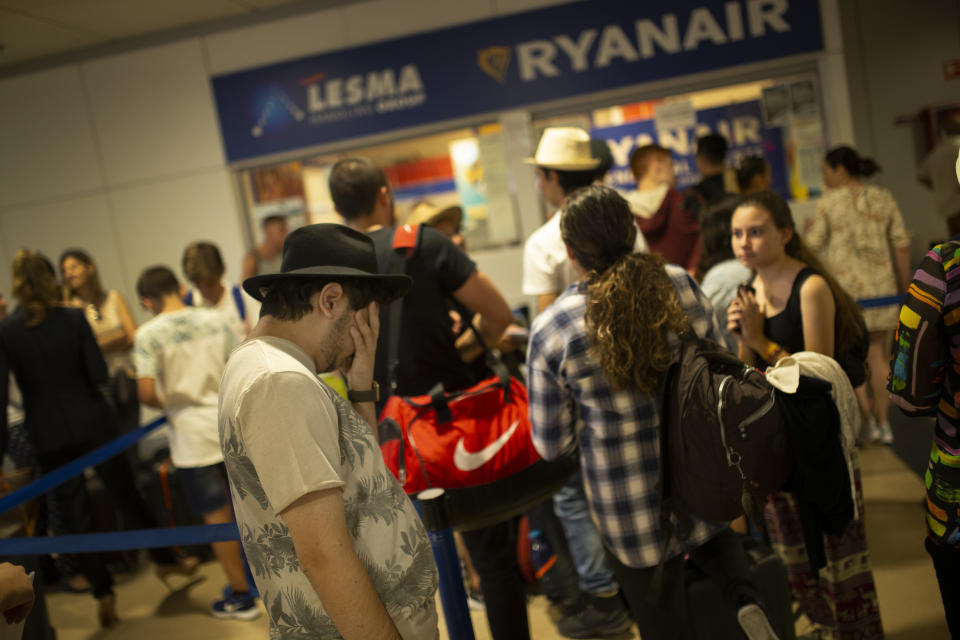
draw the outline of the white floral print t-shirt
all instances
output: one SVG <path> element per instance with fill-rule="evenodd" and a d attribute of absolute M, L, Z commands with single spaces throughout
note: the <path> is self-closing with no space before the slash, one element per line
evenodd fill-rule
<path fill-rule="evenodd" d="M 242 344 L 231 354 L 221 382 L 219 412 L 220 441 L 230 482 L 237 522 L 246 556 L 270 617 L 270 638 L 341 638 L 299 563 L 290 533 L 279 514 L 303 495 L 333 488 L 342 488 L 347 527 L 354 547 L 384 605 L 405 640 L 438 638 L 435 598 L 437 573 L 426 532 L 411 501 L 385 466 L 372 429 L 352 407 L 318 378 L 311 358 L 294 343 L 279 338 L 261 337 Z"/>

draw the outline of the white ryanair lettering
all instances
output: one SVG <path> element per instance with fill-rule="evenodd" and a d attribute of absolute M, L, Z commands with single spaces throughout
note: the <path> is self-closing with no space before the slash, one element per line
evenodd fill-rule
<path fill-rule="evenodd" d="M 364 75 L 353 75 L 346 78 L 334 78 L 313 83 L 306 87 L 308 108 L 312 115 L 345 108 L 358 108 L 365 105 L 372 105 L 377 112 L 390 111 L 423 103 L 426 98 L 423 84 L 417 65 L 409 64 L 402 67 L 398 73 L 392 68 L 369 72 Z"/>
<path fill-rule="evenodd" d="M 631 62 L 652 58 L 660 51 L 671 54 L 695 50 L 705 43 L 720 45 L 790 31 L 791 27 L 783 17 L 789 8 L 789 0 L 740 0 L 727 2 L 720 8 L 697 7 L 692 9 L 683 25 L 675 13 L 664 14 L 658 19 L 640 19 L 636 21 L 634 33 L 629 35 L 620 25 L 614 24 L 583 30 L 578 35 L 559 34 L 549 39 L 540 39 L 519 43 L 516 47 L 519 75 L 522 81 L 529 82 L 542 78 L 559 77 L 566 66 L 577 72 L 587 71 L 591 68 L 606 68 L 616 61 Z"/>

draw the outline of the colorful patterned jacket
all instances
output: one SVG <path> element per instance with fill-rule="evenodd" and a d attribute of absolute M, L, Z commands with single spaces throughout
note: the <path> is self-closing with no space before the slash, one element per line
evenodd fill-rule
<path fill-rule="evenodd" d="M 927 493 L 927 524 L 930 537 L 938 543 L 960 548 L 960 404 L 960 240 L 953 240 L 936 247 L 927 254 L 914 277 L 899 315 L 888 386 L 893 401 L 909 416 L 936 415 L 933 443 L 925 479 Z"/>

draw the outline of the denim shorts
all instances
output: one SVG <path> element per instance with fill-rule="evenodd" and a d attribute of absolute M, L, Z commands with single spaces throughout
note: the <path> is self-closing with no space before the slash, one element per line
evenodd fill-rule
<path fill-rule="evenodd" d="M 189 506 L 195 515 L 200 516 L 216 511 L 229 504 L 228 484 L 225 466 L 222 462 L 217 464 L 208 466 L 188 468 L 177 468 L 177 475 L 179 479 Z"/>

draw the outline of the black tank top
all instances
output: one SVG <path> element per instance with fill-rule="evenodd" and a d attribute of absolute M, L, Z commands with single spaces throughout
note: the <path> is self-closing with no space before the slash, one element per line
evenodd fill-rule
<path fill-rule="evenodd" d="M 789 352 L 794 353 L 805 350 L 805 344 L 801 308 L 801 287 L 811 275 L 820 275 L 817 271 L 807 265 L 799 271 L 794 280 L 786 306 L 779 314 L 764 319 L 764 334 Z M 846 374 L 855 389 L 866 380 L 865 363 L 868 343 L 865 324 L 861 332 L 863 339 L 852 345 L 838 345 L 837 323 L 835 319 L 835 358 Z M 765 361 L 758 353 L 754 352 L 758 363 L 758 368 L 762 370 L 772 364 Z"/>

